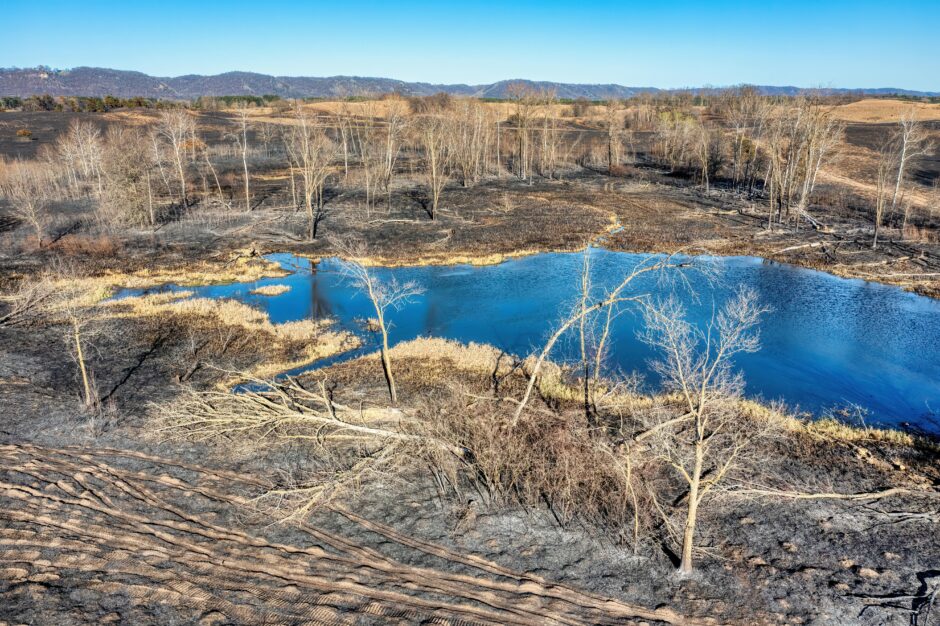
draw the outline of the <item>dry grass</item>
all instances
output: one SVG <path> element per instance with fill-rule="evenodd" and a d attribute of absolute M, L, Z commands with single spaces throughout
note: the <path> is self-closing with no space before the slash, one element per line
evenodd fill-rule
<path fill-rule="evenodd" d="M 474 343 L 465 344 L 451 340 L 439 338 L 418 338 L 413 340 L 399 343 L 391 349 L 390 353 L 396 360 L 415 359 L 445 359 L 451 362 L 454 367 L 463 371 L 487 374 L 491 374 L 501 353 L 498 349 L 490 345 Z"/>
<path fill-rule="evenodd" d="M 192 263 L 185 266 L 173 268 L 145 269 L 128 274 L 115 273 L 101 277 L 117 285 L 127 288 L 142 288 L 171 283 L 183 286 L 193 286 L 220 283 L 256 281 L 262 278 L 284 276 L 290 273 L 283 269 L 276 263 L 257 256 L 236 252 L 231 255 L 228 261 Z"/>
<path fill-rule="evenodd" d="M 268 296 L 277 296 L 289 292 L 291 288 L 289 285 L 279 284 L 275 284 L 273 285 L 268 285 L 260 286 L 250 291 L 250 294 Z"/>
<path fill-rule="evenodd" d="M 265 344 L 265 354 L 269 357 L 249 371 L 250 376 L 261 378 L 273 377 L 282 372 L 304 366 L 322 358 L 353 349 L 358 346 L 360 340 L 350 333 L 332 328 L 332 323 L 325 321 L 303 320 L 274 325 L 265 313 L 248 305 L 233 300 L 198 298 L 191 298 L 191 292 L 166 292 L 106 302 L 107 306 L 113 309 L 113 316 L 158 317 L 170 315 L 185 318 L 199 318 L 211 320 L 214 325 L 239 328 L 244 332 L 256 335 L 261 332 L 271 338 Z M 224 386 L 230 386 L 240 381 L 238 377 L 220 382 Z"/>
<path fill-rule="evenodd" d="M 322 321 L 304 320 L 280 324 L 272 324 L 266 313 L 238 301 L 225 299 L 189 298 L 190 292 L 152 294 L 109 301 L 107 305 L 116 309 L 127 309 L 123 313 L 119 311 L 115 315 L 158 316 L 167 314 L 200 316 L 214 318 L 226 325 L 240 327 L 248 331 L 267 333 L 277 340 L 289 342 L 308 341 L 319 337 L 330 324 Z"/>
<path fill-rule="evenodd" d="M 409 267 L 462 265 L 481 266 L 496 265 L 512 259 L 554 252 L 572 252 L 572 248 L 533 248 L 501 253 L 486 253 L 446 252 L 404 258 L 398 257 L 368 256 L 357 258 L 357 262 L 366 267 Z M 315 263 L 320 261 L 322 257 L 317 257 L 300 254 Z"/>
<path fill-rule="evenodd" d="M 870 98 L 847 104 L 834 107 L 834 111 L 837 118 L 851 122 L 874 123 L 886 123 L 897 122 L 900 116 L 914 107 L 917 113 L 917 119 L 922 121 L 933 120 L 940 120 L 940 104 L 933 104 L 890 99 L 874 99 Z"/>
<path fill-rule="evenodd" d="M 74 304 L 81 306 L 92 306 L 110 297 L 121 288 L 144 289 L 169 284 L 184 286 L 199 286 L 208 284 L 255 281 L 262 278 L 284 276 L 289 274 L 276 263 L 257 256 L 236 252 L 226 261 L 202 261 L 185 266 L 164 268 L 148 268 L 126 273 L 108 272 L 93 276 L 50 277 L 51 288 L 73 291 L 77 294 Z"/>

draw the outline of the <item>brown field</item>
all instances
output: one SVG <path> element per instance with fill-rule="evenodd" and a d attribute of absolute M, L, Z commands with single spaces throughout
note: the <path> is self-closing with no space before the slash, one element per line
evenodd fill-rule
<path fill-rule="evenodd" d="M 833 109 L 838 118 L 850 122 L 855 122 L 868 124 L 893 123 L 912 108 L 915 110 L 917 119 L 924 121 L 940 121 L 940 104 L 935 104 L 918 102 L 912 103 L 907 101 L 887 99 L 864 99 L 856 102 L 837 106 Z"/>

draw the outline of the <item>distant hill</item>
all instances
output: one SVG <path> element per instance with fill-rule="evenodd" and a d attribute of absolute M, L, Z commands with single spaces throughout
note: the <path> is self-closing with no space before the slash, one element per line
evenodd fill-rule
<path fill-rule="evenodd" d="M 276 95 L 284 98 L 301 97 L 343 97 L 396 92 L 405 95 L 429 95 L 441 92 L 479 97 L 504 98 L 509 95 L 509 86 L 514 83 L 524 83 L 536 89 L 553 90 L 558 98 L 585 98 L 593 100 L 630 97 L 643 93 L 666 93 L 673 91 L 715 92 L 724 88 L 701 87 L 684 90 L 664 90 L 651 87 L 631 87 L 614 84 L 576 84 L 519 80 L 507 80 L 485 85 L 435 84 L 403 81 L 385 78 L 338 76 L 330 77 L 284 77 L 245 72 L 229 72 L 212 76 L 192 75 L 173 77 L 154 77 L 140 72 L 88 67 L 58 70 L 38 66 L 34 68 L 0 68 L 0 96 L 25 96 L 47 94 L 54 96 L 112 96 L 124 98 L 138 96 L 168 99 L 190 99 L 203 96 L 255 95 Z M 832 93 L 859 93 L 871 95 L 939 96 L 940 92 L 924 92 L 892 88 L 865 88 L 861 89 L 825 89 Z M 795 95 L 806 90 L 790 86 L 757 86 L 761 92 L 770 95 Z"/>

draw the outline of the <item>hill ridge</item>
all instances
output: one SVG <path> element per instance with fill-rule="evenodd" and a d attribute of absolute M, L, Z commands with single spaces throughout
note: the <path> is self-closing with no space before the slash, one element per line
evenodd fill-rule
<path fill-rule="evenodd" d="M 213 75 L 188 74 L 174 77 L 159 77 L 136 71 L 82 66 L 64 70 L 40 66 L 32 68 L 0 68 L 0 96 L 28 97 L 32 95 L 79 96 L 151 97 L 169 99 L 190 99 L 202 96 L 273 95 L 284 97 L 344 97 L 396 92 L 405 95 L 430 95 L 441 92 L 468 96 L 502 98 L 509 96 L 509 85 L 522 83 L 535 88 L 553 90 L 558 98 L 585 98 L 594 100 L 631 97 L 645 93 L 676 93 L 680 92 L 711 93 L 733 87 L 692 87 L 684 89 L 663 89 L 654 87 L 626 86 L 613 83 L 599 84 L 582 84 L 522 79 L 508 79 L 480 85 L 410 82 L 390 78 L 340 75 L 323 77 L 305 76 L 279 76 L 236 70 Z M 829 93 L 857 93 L 871 95 L 940 96 L 940 92 L 928 92 L 890 87 L 874 88 L 826 88 L 820 90 Z M 790 95 L 819 90 L 788 86 L 754 86 L 765 95 Z"/>

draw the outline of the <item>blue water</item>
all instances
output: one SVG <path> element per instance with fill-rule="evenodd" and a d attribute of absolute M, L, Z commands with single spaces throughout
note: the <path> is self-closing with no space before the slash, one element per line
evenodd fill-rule
<path fill-rule="evenodd" d="M 691 320 L 704 325 L 740 285 L 751 288 L 771 310 L 761 321 L 761 351 L 737 356 L 735 365 L 743 373 L 748 397 L 783 401 L 791 408 L 818 414 L 853 403 L 869 410 L 868 423 L 895 425 L 910 423 L 932 432 L 940 429 L 940 302 L 892 287 L 845 278 L 752 257 L 694 258 L 692 264 L 710 266 L 713 275 L 706 277 L 693 269 L 684 272 L 692 289 L 680 282 L 649 279 L 638 282 L 634 291 L 663 295 L 674 292 L 687 305 Z M 489 343 L 511 354 L 525 355 L 537 349 L 577 301 L 583 253 L 545 253 L 481 267 L 467 265 L 371 269 L 381 279 L 415 280 L 427 290 L 404 308 L 390 314 L 392 343 L 423 336 Z M 270 256 L 293 271 L 290 276 L 242 283 L 191 288 L 168 286 L 161 289 L 192 290 L 197 297 L 233 298 L 265 310 L 275 323 L 311 318 L 335 318 L 341 326 L 361 332 L 356 320 L 374 316 L 370 304 L 341 273 L 336 259 L 327 259 L 312 267 L 309 261 L 288 255 Z M 627 309 L 614 323 L 608 362 L 611 369 L 642 374 L 651 389 L 659 383 L 648 364 L 657 355 L 636 336 L 642 328 L 642 316 Z M 592 279 L 597 293 L 616 284 L 628 270 L 649 256 L 591 249 Z M 579 352 L 573 336 L 557 345 L 553 360 L 573 360 Z M 287 284 L 292 290 L 274 297 L 248 294 L 251 289 L 270 284 Z M 117 297 L 142 293 L 128 290 Z"/>

